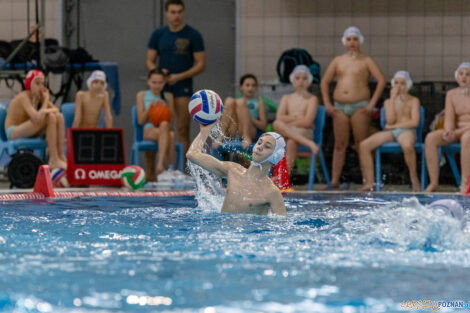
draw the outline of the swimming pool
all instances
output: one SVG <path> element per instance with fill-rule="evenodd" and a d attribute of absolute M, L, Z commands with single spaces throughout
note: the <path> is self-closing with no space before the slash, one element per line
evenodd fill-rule
<path fill-rule="evenodd" d="M 436 214 L 418 203 L 426 204 L 443 196 L 412 196 L 399 194 L 326 194 L 288 194 L 286 198 L 288 217 L 221 214 L 214 209 L 198 208 L 194 196 L 150 198 L 100 198 L 84 197 L 71 200 L 2 202 L 0 216 L 0 311 L 5 312 L 324 312 L 400 312 L 413 310 L 400 308 L 402 301 L 415 300 L 469 301 L 470 233 L 462 229 L 458 221 Z M 452 196 L 466 207 L 468 217 L 469 197 Z"/>

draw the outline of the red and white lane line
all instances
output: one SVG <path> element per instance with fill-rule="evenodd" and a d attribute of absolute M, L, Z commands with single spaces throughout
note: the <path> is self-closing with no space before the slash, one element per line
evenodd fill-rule
<path fill-rule="evenodd" d="M 164 191 L 134 192 L 112 191 L 76 191 L 54 192 L 55 198 L 47 198 L 41 193 L 29 192 L 31 193 L 22 193 L 0 194 L 0 201 L 19 200 L 31 200 L 54 199 L 70 199 L 78 197 L 162 197 L 185 196 L 192 196 L 195 192 L 192 190 L 186 190 L 182 191 Z"/>

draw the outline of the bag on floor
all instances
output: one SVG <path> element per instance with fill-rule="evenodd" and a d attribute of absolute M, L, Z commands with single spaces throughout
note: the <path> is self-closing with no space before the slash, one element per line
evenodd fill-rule
<path fill-rule="evenodd" d="M 277 63 L 277 73 L 279 77 L 280 82 L 285 83 L 290 83 L 289 76 L 293 70 L 297 65 L 305 65 L 309 68 L 311 73 L 313 77 L 313 84 L 320 84 L 320 66 L 318 62 L 314 61 L 310 54 L 304 49 L 295 48 L 283 52 Z"/>

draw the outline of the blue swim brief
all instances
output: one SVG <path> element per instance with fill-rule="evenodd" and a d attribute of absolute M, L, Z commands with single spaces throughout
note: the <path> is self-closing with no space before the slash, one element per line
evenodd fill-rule
<path fill-rule="evenodd" d="M 369 102 L 368 100 L 364 100 L 359 102 L 351 104 L 341 104 L 335 101 L 334 104 L 334 106 L 343 112 L 348 116 L 351 116 L 358 108 L 363 107 L 369 104 Z"/>
<path fill-rule="evenodd" d="M 164 88 L 164 91 L 171 92 L 175 98 L 178 97 L 191 97 L 193 93 L 193 83 L 191 78 L 183 80 L 182 80 L 173 85 L 166 84 Z"/>
<path fill-rule="evenodd" d="M 11 126 L 7 128 L 5 132 L 7 139 L 8 140 L 10 140 L 10 136 L 11 132 L 15 127 L 16 126 Z"/>
<path fill-rule="evenodd" d="M 409 131 L 413 132 L 416 137 L 416 129 L 414 128 L 396 128 L 391 130 L 391 133 L 395 140 L 396 141 L 401 134 L 405 132 Z"/>
<path fill-rule="evenodd" d="M 147 128 L 151 128 L 155 127 L 153 123 L 147 122 L 149 123 L 144 124 L 144 126 L 142 127 Z"/>

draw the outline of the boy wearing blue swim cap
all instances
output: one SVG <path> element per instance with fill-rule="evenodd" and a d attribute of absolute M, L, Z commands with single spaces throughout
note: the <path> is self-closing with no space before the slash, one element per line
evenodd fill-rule
<path fill-rule="evenodd" d="M 268 175 L 273 165 L 275 165 L 284 157 L 285 151 L 285 142 L 282 136 L 274 132 L 269 132 L 262 135 L 258 140 L 253 148 L 252 161 L 248 169 L 234 162 L 226 162 L 220 161 L 208 154 L 203 152 L 203 148 L 212 128 L 216 123 L 209 125 L 200 125 L 200 132 L 191 145 L 186 155 L 187 159 L 214 174 L 227 179 L 227 185 L 226 194 L 222 208 L 222 212 L 235 213 L 258 214 L 266 214 L 270 211 L 279 215 L 286 216 L 287 214 L 283 198 L 281 192 L 272 182 Z"/>

